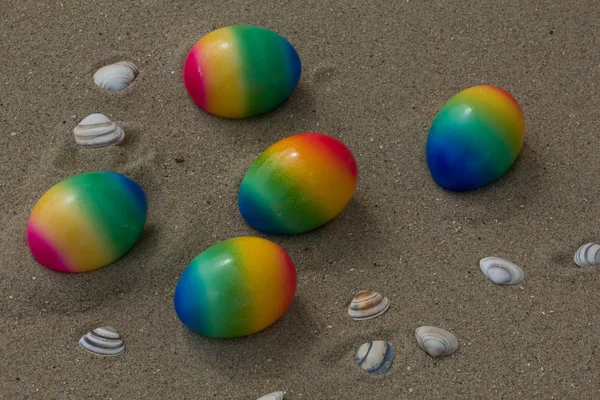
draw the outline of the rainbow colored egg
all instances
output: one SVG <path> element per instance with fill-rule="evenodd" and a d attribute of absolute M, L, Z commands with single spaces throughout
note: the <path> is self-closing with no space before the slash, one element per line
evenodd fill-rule
<path fill-rule="evenodd" d="M 245 118 L 265 113 L 277 107 L 290 96 L 299 82 L 301 74 L 301 61 L 294 47 L 284 38 L 275 32 L 258 26 L 236 25 L 217 29 L 203 36 L 191 49 L 185 61 L 183 74 L 185 86 L 189 95 L 198 106 L 209 113 L 226 118 Z"/>
<path fill-rule="evenodd" d="M 191 330 L 203 336 L 218 338 L 232 338 L 250 335 L 265 329 L 279 319 L 289 307 L 294 297 L 296 288 L 296 270 L 290 257 L 282 248 L 270 241 L 256 237 L 237 237 L 219 243 L 205 250 L 192 260 L 179 279 L 174 296 L 174 306 L 179 319 Z"/>
<path fill-rule="evenodd" d="M 472 87 L 462 91 L 450 99 L 437 114 L 430 129 L 426 145 L 426 159 L 433 178 L 442 188 L 453 191 L 466 191 L 480 188 L 500 178 L 512 165 L 520 152 L 524 139 L 524 122 L 521 108 L 515 99 L 506 91 L 495 86 L 483 85 Z"/>
<path fill-rule="evenodd" d="M 312 230 L 330 221 L 342 212 L 351 199 L 356 189 L 358 176 L 356 161 L 351 151 L 338 139 L 324 134 L 316 133 L 302 133 L 280 140 L 265 150 L 251 166 L 244 176 L 239 192 L 238 202 L 240 213 L 248 224 L 259 231 L 276 234 L 297 234 Z"/>
<path fill-rule="evenodd" d="M 29 248 L 36 260 L 49 269 L 67 273 L 77 273 L 95 270 L 113 263 L 127 253 L 137 241 L 143 231 L 147 214 L 147 201 L 144 191 L 135 181 L 121 174 L 101 171 L 78 174 L 60 182 L 48 190 L 36 203 L 31 213 L 27 226 L 26 235 Z"/>

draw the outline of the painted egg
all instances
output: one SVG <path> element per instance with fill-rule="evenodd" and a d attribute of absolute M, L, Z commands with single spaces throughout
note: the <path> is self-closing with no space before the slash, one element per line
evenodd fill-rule
<path fill-rule="evenodd" d="M 192 260 L 179 279 L 174 296 L 174 306 L 179 319 L 191 330 L 203 336 L 218 338 L 232 338 L 250 335 L 265 329 L 281 317 L 292 302 L 296 288 L 296 270 L 290 257 L 282 248 L 270 241 L 256 237 L 237 237 L 219 243 L 207 249 Z"/>
<path fill-rule="evenodd" d="M 430 129 L 426 145 L 427 162 L 433 178 L 442 188 L 453 191 L 465 191 L 480 188 L 500 178 L 511 166 L 518 156 L 524 140 L 524 122 L 521 108 L 515 99 L 503 89 L 493 86 L 484 85 L 470 88 L 462 91 L 450 99 L 437 114 Z"/>
<path fill-rule="evenodd" d="M 302 133 L 280 140 L 266 149 L 250 167 L 242 181 L 238 197 L 239 209 L 242 216 L 249 225 L 262 232 L 277 234 L 294 234 L 306 232 L 325 224 L 341 213 L 351 199 L 356 188 L 358 175 L 356 161 L 351 151 L 339 140 L 330 136 L 318 133 Z"/>
<path fill-rule="evenodd" d="M 284 38 L 275 32 L 261 27 L 245 25 L 236 25 L 217 29 L 203 36 L 191 49 L 185 61 L 183 74 L 185 86 L 190 97 L 202 109 L 217 116 L 228 118 L 244 118 L 262 114 L 277 107 L 291 95 L 298 83 L 301 75 L 301 61 L 294 47 Z"/>
<path fill-rule="evenodd" d="M 147 201 L 143 189 L 133 180 L 123 175 L 112 172 L 92 172 L 76 175 L 60 182 L 48 190 L 36 203 L 29 218 L 26 234 L 29 247 L 35 259 L 49 269 L 67 273 L 77 273 L 91 271 L 109 265 L 127 253 L 137 241 L 143 230 L 147 214 Z"/>

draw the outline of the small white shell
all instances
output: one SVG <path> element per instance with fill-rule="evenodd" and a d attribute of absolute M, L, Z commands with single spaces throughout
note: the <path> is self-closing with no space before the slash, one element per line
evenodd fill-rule
<path fill-rule="evenodd" d="M 120 144 L 125 138 L 125 134 L 122 128 L 102 114 L 91 114 L 82 120 L 73 130 L 76 142 L 81 146 L 90 148 L 107 146 Z"/>
<path fill-rule="evenodd" d="M 386 341 L 377 340 L 365 343 L 358 348 L 355 354 L 355 361 L 365 371 L 373 375 L 381 375 L 388 371 L 391 366 L 395 355 L 395 351 L 392 345 Z"/>
<path fill-rule="evenodd" d="M 94 81 L 96 85 L 111 91 L 119 91 L 124 89 L 135 80 L 139 72 L 139 70 L 135 64 L 127 61 L 122 61 L 105 66 L 99 69 L 94 75 Z"/>
<path fill-rule="evenodd" d="M 263 396 L 256 400 L 282 400 L 284 396 L 284 392 L 280 391 L 276 392 L 274 392 Z"/>
<path fill-rule="evenodd" d="M 524 272 L 519 266 L 507 260 L 496 257 L 487 257 L 480 260 L 480 268 L 489 280 L 496 284 L 503 285 L 511 285 L 516 284 L 522 281 L 524 277 Z"/>
<path fill-rule="evenodd" d="M 415 337 L 420 347 L 432 357 L 436 357 L 449 355 L 458 350 L 459 346 L 457 338 L 451 333 L 445 330 L 439 328 L 428 326 L 423 326 L 415 329 Z"/>
<path fill-rule="evenodd" d="M 600 265 L 600 244 L 592 243 L 588 243 L 581 246 L 577 251 L 574 256 L 574 263 L 580 267 L 585 267 L 597 265 Z"/>
<path fill-rule="evenodd" d="M 355 320 L 366 320 L 378 317 L 379 316 L 386 312 L 390 305 L 389 299 L 376 292 L 368 291 L 360 291 L 355 295 L 348 308 L 348 314 Z"/>
<path fill-rule="evenodd" d="M 79 341 L 79 343 L 82 348 L 90 353 L 101 356 L 119 356 L 125 352 L 125 344 L 120 335 L 116 332 L 114 328 L 108 327 L 100 327 L 84 335 Z"/>

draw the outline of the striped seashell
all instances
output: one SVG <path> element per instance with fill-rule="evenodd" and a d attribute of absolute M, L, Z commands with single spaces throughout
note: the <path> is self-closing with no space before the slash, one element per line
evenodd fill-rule
<path fill-rule="evenodd" d="M 91 114 L 85 118 L 75 127 L 73 131 L 76 142 L 83 147 L 89 148 L 102 147 L 112 145 L 118 145 L 124 140 L 125 136 L 124 130 L 118 125 L 102 114 Z"/>
<path fill-rule="evenodd" d="M 459 349 L 459 344 L 457 338 L 451 333 L 445 330 L 439 328 L 428 326 L 423 326 L 415 329 L 415 337 L 420 347 L 431 356 L 434 357 L 444 356 L 452 354 Z"/>
<path fill-rule="evenodd" d="M 496 284 L 503 285 L 511 285 L 516 284 L 522 281 L 524 277 L 524 272 L 519 266 L 507 260 L 496 257 L 487 257 L 480 260 L 480 268 L 481 270 L 489 280 Z"/>
<path fill-rule="evenodd" d="M 96 85 L 111 91 L 119 91 L 124 89 L 130 85 L 135 79 L 139 72 L 138 67 L 133 63 L 126 61 L 121 61 L 116 63 L 105 66 L 99 69 L 94 75 L 94 81 Z"/>
<path fill-rule="evenodd" d="M 284 396 L 284 392 L 280 391 L 276 392 L 274 392 L 263 396 L 256 400 L 282 400 Z"/>
<path fill-rule="evenodd" d="M 600 244 L 592 243 L 588 243 L 581 246 L 576 252 L 574 256 L 574 263 L 580 267 L 586 267 L 591 266 L 600 265 Z"/>
<path fill-rule="evenodd" d="M 96 355 L 109 357 L 114 356 L 119 356 L 125 352 L 125 344 L 121 337 L 114 328 L 108 327 L 100 327 L 84 335 L 79 341 L 81 347 L 88 352 Z"/>
<path fill-rule="evenodd" d="M 387 372 L 391 366 L 395 355 L 395 351 L 392 345 L 386 341 L 377 340 L 365 343 L 359 347 L 355 354 L 355 361 L 363 370 L 373 375 L 381 375 Z"/>
<path fill-rule="evenodd" d="M 389 299 L 376 292 L 368 291 L 360 291 L 355 295 L 348 308 L 348 314 L 355 320 L 366 320 L 378 317 L 387 311 L 390 305 Z"/>

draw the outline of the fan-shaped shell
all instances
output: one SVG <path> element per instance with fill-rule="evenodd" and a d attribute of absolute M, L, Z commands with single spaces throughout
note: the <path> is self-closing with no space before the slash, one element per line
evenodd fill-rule
<path fill-rule="evenodd" d="M 458 350 L 459 346 L 457 338 L 451 333 L 443 329 L 429 326 L 423 326 L 415 329 L 415 337 L 420 347 L 432 357 L 436 357 L 449 355 Z"/>
<path fill-rule="evenodd" d="M 596 265 L 600 265 L 600 244 L 592 243 L 588 243 L 581 246 L 577 251 L 574 256 L 574 263 L 580 267 L 584 267 Z"/>
<path fill-rule="evenodd" d="M 524 277 L 524 272 L 519 266 L 507 260 L 496 257 L 487 257 L 480 260 L 480 268 L 489 280 L 496 284 L 503 285 L 511 285 L 516 284 L 522 281 Z"/>
<path fill-rule="evenodd" d="M 280 391 L 276 392 L 274 392 L 263 396 L 256 400 L 282 400 L 284 396 L 284 392 Z"/>
<path fill-rule="evenodd" d="M 379 316 L 386 312 L 389 307 L 390 303 L 389 299 L 376 292 L 368 291 L 360 291 L 355 295 L 348 308 L 348 313 L 354 320 L 366 320 L 378 317 Z"/>
<path fill-rule="evenodd" d="M 85 118 L 74 128 L 73 132 L 77 143 L 82 146 L 92 148 L 97 147 L 101 147 L 120 144 L 125 139 L 125 134 L 122 128 L 103 114 L 94 113 Z"/>
<path fill-rule="evenodd" d="M 126 61 L 121 61 L 116 63 L 105 66 L 99 69 L 94 75 L 94 81 L 96 85 L 111 91 L 119 91 L 124 89 L 130 85 L 135 79 L 139 72 L 138 67 L 133 63 Z"/>
<path fill-rule="evenodd" d="M 79 343 L 82 348 L 90 353 L 101 356 L 119 356 L 125 352 L 125 344 L 120 335 L 114 328 L 108 327 L 100 327 L 84 335 L 79 341 Z"/>
<path fill-rule="evenodd" d="M 395 351 L 393 346 L 387 341 L 376 340 L 365 343 L 359 347 L 355 354 L 355 361 L 363 370 L 373 375 L 381 375 L 388 371 L 392 363 L 395 356 Z"/>

